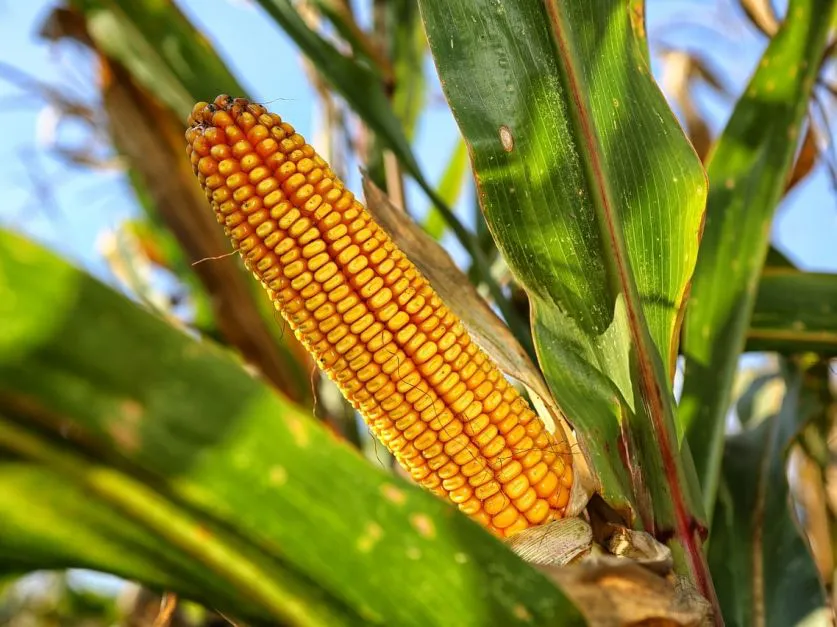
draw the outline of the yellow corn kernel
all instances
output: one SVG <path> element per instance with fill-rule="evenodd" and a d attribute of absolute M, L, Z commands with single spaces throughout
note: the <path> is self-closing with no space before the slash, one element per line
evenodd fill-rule
<path fill-rule="evenodd" d="M 277 115 L 243 99 L 220 96 L 211 104 L 198 102 L 188 120 L 187 154 L 219 222 L 299 339 L 405 469 L 426 488 L 457 504 L 462 510 L 501 538 L 564 515 L 573 478 L 569 446 L 561 431 L 554 437 L 484 352 L 475 345 L 459 319 L 447 309 L 427 281 L 303 138 Z"/>

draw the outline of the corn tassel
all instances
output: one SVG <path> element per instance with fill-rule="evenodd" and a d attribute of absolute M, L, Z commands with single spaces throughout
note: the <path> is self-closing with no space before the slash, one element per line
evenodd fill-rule
<path fill-rule="evenodd" d="M 220 95 L 213 104 L 197 103 L 188 121 L 187 150 L 194 170 L 219 220 L 249 269 L 254 272 L 298 338 L 404 468 L 427 489 L 447 499 L 498 536 L 504 537 L 564 515 L 573 478 L 569 448 L 563 433 L 553 436 L 486 354 L 471 339 L 460 320 L 442 303 L 432 287 L 293 127 L 262 106 Z"/>

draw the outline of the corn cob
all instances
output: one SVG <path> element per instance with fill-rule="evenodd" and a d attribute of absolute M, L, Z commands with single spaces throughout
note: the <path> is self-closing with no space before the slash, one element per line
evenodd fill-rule
<path fill-rule="evenodd" d="M 249 269 L 254 272 L 298 338 L 404 468 L 424 487 L 456 504 L 463 511 L 501 538 L 564 515 L 573 478 L 569 448 L 563 433 L 553 436 L 486 354 L 471 339 L 460 320 L 442 303 L 432 287 L 293 127 L 262 106 L 221 95 L 211 104 L 198 102 L 188 120 L 187 149 L 194 170 L 220 222 Z"/>

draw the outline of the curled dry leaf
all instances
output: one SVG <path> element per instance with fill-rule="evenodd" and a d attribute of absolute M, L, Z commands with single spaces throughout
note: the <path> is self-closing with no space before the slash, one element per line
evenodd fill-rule
<path fill-rule="evenodd" d="M 613 532 L 608 538 L 606 544 L 607 550 L 615 556 L 630 559 L 638 564 L 663 575 L 669 573 L 673 567 L 673 557 L 669 547 L 659 542 L 649 533 L 630 529 L 620 526 L 611 525 Z"/>
<path fill-rule="evenodd" d="M 591 527 L 585 520 L 578 518 L 566 518 L 526 529 L 508 539 L 506 543 L 519 557 L 532 564 L 563 566 L 588 556 L 593 548 L 593 535 Z"/>
<path fill-rule="evenodd" d="M 771 0 L 740 0 L 740 4 L 747 16 L 754 25 L 767 36 L 772 37 L 778 31 L 779 21 L 772 4 Z"/>
<path fill-rule="evenodd" d="M 128 289 L 153 310 L 167 318 L 173 325 L 181 325 L 180 320 L 172 313 L 172 294 L 153 281 L 154 262 L 135 231 L 124 224 L 114 229 L 102 231 L 98 239 L 98 248 L 109 268 L 119 282 Z"/>
<path fill-rule="evenodd" d="M 550 431 L 563 430 L 573 451 L 574 480 L 567 513 L 568 517 L 574 516 L 584 509 L 590 494 L 595 491 L 594 479 L 571 427 L 552 396 L 537 367 L 501 319 L 496 315 L 444 249 L 404 212 L 397 207 L 365 174 L 363 184 L 367 209 L 393 240 L 425 276 L 449 308 L 461 318 L 475 342 L 494 359 L 503 373 L 517 380 L 528 389 L 534 407 Z"/>
<path fill-rule="evenodd" d="M 568 566 L 541 565 L 537 567 L 559 586 L 580 610 L 589 624 L 599 627 L 663 626 L 682 627 L 700 627 L 711 624 L 711 605 L 686 581 L 672 576 L 663 577 L 631 561 L 620 558 L 612 557 Z"/>
<path fill-rule="evenodd" d="M 506 544 L 520 557 L 530 563 L 540 565 L 566 565 L 577 562 L 594 563 L 616 559 L 629 560 L 662 575 L 672 572 L 673 560 L 671 550 L 646 532 L 633 530 L 617 525 L 605 523 L 595 535 L 590 524 L 581 518 L 566 518 L 524 530 L 507 540 Z M 593 539 L 602 538 L 601 546 Z"/>
<path fill-rule="evenodd" d="M 817 135 L 813 126 L 809 120 L 808 128 L 799 151 L 794 162 L 794 166 L 786 186 L 785 193 L 790 192 L 793 188 L 810 174 L 819 159 L 820 154 Z"/>
<path fill-rule="evenodd" d="M 604 548 L 595 542 L 593 529 L 584 519 L 567 518 L 522 531 L 505 542 L 522 559 L 543 571 L 570 597 L 591 625 L 656 625 L 689 626 L 710 625 L 711 606 L 687 580 L 676 577 L 673 573 L 673 561 L 670 549 L 655 540 L 650 534 L 607 523 L 597 526 L 596 537 L 602 539 Z"/>

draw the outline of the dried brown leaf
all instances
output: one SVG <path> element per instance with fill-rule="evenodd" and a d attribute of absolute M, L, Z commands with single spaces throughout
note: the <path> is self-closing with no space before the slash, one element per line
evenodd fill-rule
<path fill-rule="evenodd" d="M 650 533 L 629 529 L 622 526 L 612 526 L 612 532 L 608 538 L 606 547 L 610 553 L 618 557 L 627 558 L 659 574 L 665 574 L 670 572 L 673 566 L 673 557 L 669 547 L 657 541 Z"/>
<path fill-rule="evenodd" d="M 546 524 L 528 528 L 507 539 L 506 544 L 520 557 L 531 564 L 563 566 L 572 563 L 589 554 L 593 547 L 593 532 L 589 524 L 582 519 L 573 517 L 550 522 Z"/>
<path fill-rule="evenodd" d="M 810 122 L 807 131 L 795 161 L 793 169 L 786 185 L 785 194 L 789 193 L 794 187 L 809 175 L 819 160 L 820 154 L 816 132 Z"/>
<path fill-rule="evenodd" d="M 536 566 L 555 582 L 580 610 L 589 624 L 599 627 L 665 626 L 680 627 L 701 627 L 712 624 L 710 604 L 686 581 L 672 576 L 663 577 L 627 559 L 612 557 L 566 566 Z"/>
<path fill-rule="evenodd" d="M 219 329 L 228 342 L 239 349 L 246 360 L 255 366 L 279 389 L 295 401 L 302 402 L 310 398 L 309 386 L 300 385 L 296 369 L 313 367 L 308 354 L 289 332 L 284 335 L 282 350 L 256 307 L 255 292 L 247 282 L 251 280 L 235 259 L 224 257 L 230 250 L 229 243 L 206 205 L 206 198 L 194 179 L 184 146 L 184 122 L 135 83 L 128 70 L 99 53 L 101 99 L 108 116 L 109 132 L 115 145 L 144 183 L 161 218 L 179 241 L 187 257 L 195 261 L 209 259 L 194 266 L 194 270 L 207 291 Z M 66 35 L 91 46 L 91 41 L 81 29 L 84 22 L 73 18 L 73 13 L 59 8 L 48 20 L 50 38 L 60 39 L 66 26 Z"/>
<path fill-rule="evenodd" d="M 741 6 L 747 16 L 754 25 L 763 33 L 769 37 L 775 35 L 778 30 L 779 24 L 778 18 L 774 10 L 771 0 L 739 0 Z"/>
<path fill-rule="evenodd" d="M 548 575 L 576 605 L 591 625 L 613 626 L 652 625 L 695 626 L 710 625 L 711 606 L 688 581 L 675 576 L 672 571 L 673 562 L 670 550 L 646 533 L 608 524 L 594 532 L 586 521 L 578 518 L 568 518 L 525 530 L 511 537 L 505 542 L 516 554 Z M 594 535 L 604 533 L 605 548 L 594 542 Z"/>

